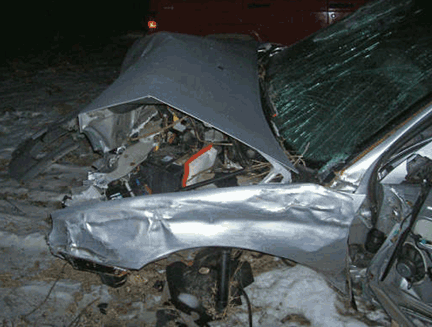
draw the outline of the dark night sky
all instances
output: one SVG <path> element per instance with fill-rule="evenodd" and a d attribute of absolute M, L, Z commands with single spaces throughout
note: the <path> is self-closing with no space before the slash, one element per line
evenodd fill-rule
<path fill-rule="evenodd" d="M 83 47 L 98 49 L 96 48 L 110 42 L 110 37 L 118 36 L 130 31 L 145 30 L 145 19 L 149 6 L 148 1 L 118 1 L 114 2 L 74 1 L 43 1 L 17 2 L 2 13 L 10 17 L 7 22 L 3 21 L 4 27 L 2 27 L 4 45 L 2 55 L 5 59 L 10 60 L 14 58 L 23 58 L 34 56 L 47 51 L 66 51 L 74 45 L 79 44 Z"/>

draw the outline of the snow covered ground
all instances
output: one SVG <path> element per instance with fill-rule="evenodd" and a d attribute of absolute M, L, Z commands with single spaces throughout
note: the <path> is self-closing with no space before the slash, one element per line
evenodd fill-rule
<path fill-rule="evenodd" d="M 125 286 L 115 289 L 104 286 L 96 275 L 75 270 L 69 265 L 50 254 L 46 241 L 50 228 L 49 213 L 58 208 L 63 197 L 74 186 L 79 186 L 86 173 L 86 168 L 64 160 L 30 182 L 20 184 L 7 175 L 7 166 L 13 151 L 20 143 L 51 122 L 86 105 L 111 83 L 118 76 L 119 60 L 106 61 L 88 58 L 77 65 L 70 63 L 65 57 L 51 65 L 37 65 L 23 61 L 10 61 L 6 67 L 0 68 L 0 322 L 5 326 L 156 326 L 156 311 L 163 307 L 163 294 L 153 286 L 155 282 L 164 280 L 164 260 L 150 265 L 131 275 Z M 252 304 L 254 326 L 390 326 L 390 319 L 378 308 L 359 301 L 359 311 L 355 312 L 324 280 L 320 275 L 303 266 L 288 267 L 276 258 L 266 256 L 259 258 L 250 257 L 255 275 L 255 282 L 246 289 Z M 213 322 L 211 326 L 249 326 L 246 303 L 230 310 L 230 314 L 225 320 Z M 74 153 L 84 161 L 89 153 Z"/>

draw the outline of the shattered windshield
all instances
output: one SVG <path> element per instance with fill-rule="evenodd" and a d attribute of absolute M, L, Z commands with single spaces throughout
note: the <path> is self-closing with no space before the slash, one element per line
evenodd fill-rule
<path fill-rule="evenodd" d="M 267 93 L 276 113 L 272 119 L 287 149 L 296 154 L 301 154 L 308 165 L 315 168 L 326 168 L 344 162 L 367 144 L 374 141 L 395 126 L 395 123 L 408 114 L 408 109 L 416 102 L 430 93 L 432 89 L 432 32 L 429 11 L 416 1 L 385 0 L 371 3 L 341 22 L 313 35 L 307 39 L 270 57 L 266 70 L 266 83 Z"/>

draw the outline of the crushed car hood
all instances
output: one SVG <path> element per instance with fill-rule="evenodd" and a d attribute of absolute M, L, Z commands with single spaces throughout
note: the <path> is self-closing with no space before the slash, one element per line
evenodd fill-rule
<path fill-rule="evenodd" d="M 187 35 L 168 33 L 157 33 L 140 41 L 133 46 L 134 59 L 127 70 L 105 91 L 79 114 L 79 118 L 81 131 L 96 130 L 98 135 L 103 135 L 106 128 L 103 123 L 97 126 L 97 112 L 104 109 L 127 108 L 129 104 L 151 104 L 163 103 L 195 118 L 207 123 L 255 149 L 271 157 L 291 170 L 296 171 L 279 144 L 270 128 L 262 109 L 257 67 L 256 42 L 247 41 L 224 41 Z"/>

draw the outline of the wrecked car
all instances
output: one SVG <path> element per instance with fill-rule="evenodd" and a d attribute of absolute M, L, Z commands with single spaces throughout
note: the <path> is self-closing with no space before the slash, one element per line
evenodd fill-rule
<path fill-rule="evenodd" d="M 432 32 L 427 8 L 417 1 L 373 1 L 343 20 L 290 47 L 239 40 L 223 40 L 171 33 L 157 33 L 139 41 L 130 49 L 128 67 L 108 89 L 77 114 L 79 128 L 71 116 L 31 138 L 17 149 L 10 164 L 12 177 L 25 181 L 40 173 L 51 163 L 77 147 L 76 134 L 84 134 L 100 157 L 91 167 L 81 189 L 65 197 L 64 208 L 52 213 L 53 229 L 48 237 L 52 253 L 67 260 L 75 267 L 96 272 L 120 285 L 128 271 L 137 269 L 177 251 L 196 248 L 247 249 L 290 259 L 319 271 L 339 290 L 350 297 L 354 285 L 362 285 L 365 295 L 381 304 L 390 315 L 403 326 L 415 326 L 415 322 L 432 323 L 432 214 L 430 210 L 432 203 Z M 226 253 L 217 260 L 227 260 Z"/>

